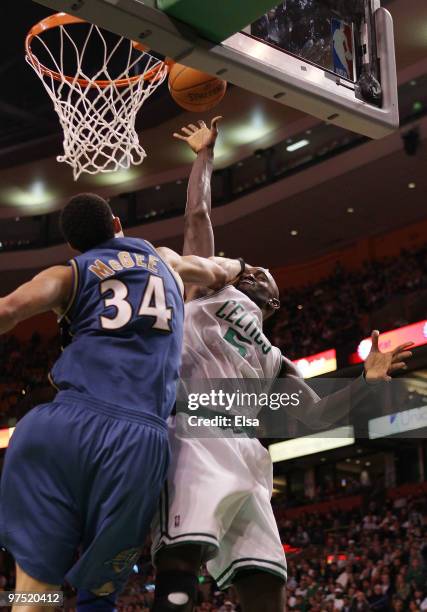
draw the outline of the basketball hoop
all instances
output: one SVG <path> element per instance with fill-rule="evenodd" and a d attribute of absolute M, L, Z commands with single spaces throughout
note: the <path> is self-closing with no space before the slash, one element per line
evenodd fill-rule
<path fill-rule="evenodd" d="M 162 61 L 149 54 L 145 46 L 104 31 L 80 18 L 63 13 L 57 13 L 41 21 L 32 28 L 26 38 L 26 59 L 41 80 L 53 103 L 64 132 L 64 154 L 57 157 L 57 161 L 68 163 L 73 169 L 74 181 L 84 172 L 91 174 L 114 171 L 141 164 L 146 156 L 135 128 L 136 115 L 145 101 L 165 79 L 168 73 L 170 60 Z"/>

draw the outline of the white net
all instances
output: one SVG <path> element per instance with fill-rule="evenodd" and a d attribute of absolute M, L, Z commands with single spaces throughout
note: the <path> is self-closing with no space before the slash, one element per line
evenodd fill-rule
<path fill-rule="evenodd" d="M 43 31 L 31 38 L 31 46 L 27 46 L 27 60 L 41 80 L 53 103 L 64 132 L 63 154 L 57 157 L 57 161 L 68 163 L 72 168 L 75 181 L 83 173 L 95 174 L 105 172 L 112 172 L 142 163 L 146 154 L 140 143 L 135 123 L 137 114 L 144 102 L 166 78 L 168 70 L 166 64 L 144 51 L 138 50 L 132 41 L 102 31 L 96 26 L 83 22 L 57 26 L 49 32 L 50 40 Z"/>

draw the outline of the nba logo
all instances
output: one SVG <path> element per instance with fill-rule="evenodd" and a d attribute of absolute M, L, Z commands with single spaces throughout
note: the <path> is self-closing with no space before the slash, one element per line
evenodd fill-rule
<path fill-rule="evenodd" d="M 348 79 L 354 82 L 354 52 L 353 31 L 352 26 L 338 19 L 331 19 L 332 39 L 332 44 L 333 66 L 334 72 L 338 75 Z"/>
<path fill-rule="evenodd" d="M 174 526 L 177 527 L 180 525 L 180 515 L 175 515 L 174 520 Z"/>

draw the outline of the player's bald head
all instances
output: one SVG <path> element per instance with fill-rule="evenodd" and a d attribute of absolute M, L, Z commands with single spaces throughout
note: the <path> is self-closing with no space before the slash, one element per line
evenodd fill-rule
<path fill-rule="evenodd" d="M 280 293 L 276 282 L 269 269 L 268 269 L 260 267 L 258 269 L 263 271 L 267 277 L 269 282 L 271 286 L 272 292 L 275 295 L 273 296 L 279 298 Z"/>

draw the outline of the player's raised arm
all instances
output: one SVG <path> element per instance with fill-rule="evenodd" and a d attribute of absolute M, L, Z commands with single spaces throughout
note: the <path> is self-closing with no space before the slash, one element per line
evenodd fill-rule
<path fill-rule="evenodd" d="M 187 200 L 185 214 L 184 245 L 183 255 L 197 255 L 203 257 L 210 257 L 214 255 L 214 236 L 210 217 L 211 213 L 211 181 L 213 169 L 214 149 L 218 133 L 218 122 L 223 118 L 218 116 L 211 121 L 210 129 L 203 121 L 197 121 L 198 125 L 192 124 L 182 128 L 181 133 L 175 133 L 174 137 L 187 143 L 197 156 L 192 168 L 187 189 Z"/>
<path fill-rule="evenodd" d="M 184 283 L 199 285 L 212 289 L 217 290 L 234 281 L 243 271 L 243 265 L 241 260 L 234 260 L 223 258 L 204 258 L 196 256 L 181 256 L 169 248 L 161 247 L 157 249 L 159 254 L 173 270 L 181 278 Z"/>
<path fill-rule="evenodd" d="M 299 407 L 290 409 L 290 414 L 312 429 L 321 429 L 329 427 L 348 415 L 351 409 L 358 401 L 366 398 L 375 384 L 390 381 L 393 373 L 406 369 L 406 361 L 412 356 L 412 352 L 408 350 L 412 345 L 411 341 L 399 346 L 392 351 L 381 352 L 378 345 L 379 333 L 376 329 L 372 334 L 372 347 L 364 365 L 364 373 L 344 388 L 321 399 L 317 395 L 300 377 L 299 373 L 293 364 L 284 358 L 280 376 L 296 383 L 301 394 L 301 401 Z"/>
<path fill-rule="evenodd" d="M 30 281 L 22 285 L 12 293 L 0 299 L 0 334 L 6 333 L 14 328 L 18 323 L 35 315 L 52 310 L 59 312 L 66 307 L 72 292 L 73 280 L 73 274 L 70 266 L 54 266 L 38 274 Z"/>

